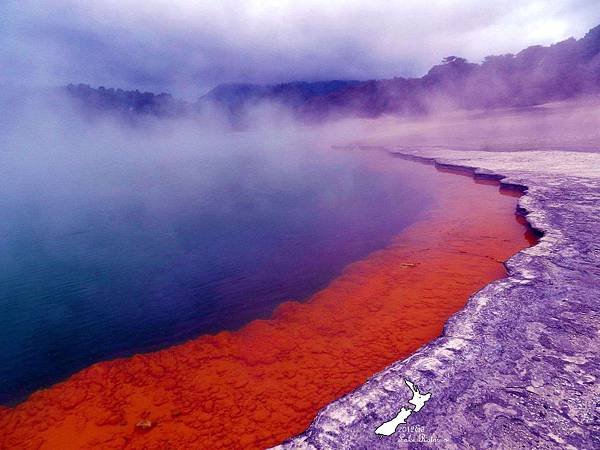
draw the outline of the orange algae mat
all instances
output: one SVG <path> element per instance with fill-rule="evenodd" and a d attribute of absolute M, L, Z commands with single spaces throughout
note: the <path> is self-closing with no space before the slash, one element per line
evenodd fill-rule
<path fill-rule="evenodd" d="M 438 336 L 449 316 L 464 306 L 469 296 L 490 282 L 506 275 L 502 262 L 534 241 L 515 214 L 517 194 L 499 195 L 497 183 L 476 183 L 469 177 L 439 172 L 421 165 L 423 172 L 444 182 L 434 205 L 418 222 L 403 231 L 385 248 L 347 267 L 343 274 L 304 303 L 289 302 L 279 306 L 270 320 L 256 320 L 240 330 L 201 337 L 163 351 L 95 364 L 50 389 L 39 391 L 14 409 L 0 409 L 0 449 L 77 449 L 81 448 L 188 449 L 248 449 L 269 447 L 305 429 L 321 407 L 361 385 L 369 377 Z"/>

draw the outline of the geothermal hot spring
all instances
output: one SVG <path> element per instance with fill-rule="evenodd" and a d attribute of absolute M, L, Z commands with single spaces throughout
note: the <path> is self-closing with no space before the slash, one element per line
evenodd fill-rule
<path fill-rule="evenodd" d="M 169 346 L 199 335 L 237 329 L 253 320 L 268 318 L 279 304 L 290 299 L 302 300 L 324 287 L 349 264 L 386 245 L 393 236 L 415 220 L 434 200 L 433 192 L 422 188 L 413 164 L 382 160 L 382 156 L 317 147 L 308 143 L 293 144 L 280 136 L 240 136 L 204 144 L 173 142 L 113 147 L 112 143 L 81 144 L 54 149 L 49 141 L 47 160 L 38 161 L 41 152 L 25 159 L 23 153 L 2 154 L 2 194 L 0 210 L 0 293 L 2 313 L 0 317 L 0 401 L 10 403 L 98 361 Z"/>
<path fill-rule="evenodd" d="M 128 129 L 103 122 L 90 126 L 50 117 L 26 134 L 15 124 L 4 133 L 0 161 L 0 403 L 0 444 L 10 447 L 68 448 L 125 445 L 153 448 L 168 444 L 177 448 L 260 448 L 275 444 L 304 430 L 321 407 L 362 384 L 368 377 L 438 336 L 446 319 L 462 307 L 470 295 L 494 279 L 506 276 L 502 262 L 532 241 L 515 211 L 518 194 L 501 191 L 496 183 L 436 170 L 433 166 L 400 159 L 381 151 L 331 149 L 332 136 L 283 130 L 240 133 L 201 133 L 188 126 Z"/>

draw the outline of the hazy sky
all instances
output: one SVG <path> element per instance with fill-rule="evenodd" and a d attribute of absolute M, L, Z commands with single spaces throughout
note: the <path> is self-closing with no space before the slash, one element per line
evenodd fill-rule
<path fill-rule="evenodd" d="M 221 82 L 252 82 L 265 83 L 295 80 L 388 78 L 395 76 L 419 76 L 445 56 L 458 54 L 476 62 L 488 54 L 515 52 L 531 44 L 549 44 L 572 36 L 580 38 L 590 28 L 600 23 L 600 6 L 597 0 L 304 0 L 219 0 L 1 0 L 0 10 L 0 83 L 13 83 L 51 85 L 81 82 L 99 85 L 169 91 L 192 98 Z"/>

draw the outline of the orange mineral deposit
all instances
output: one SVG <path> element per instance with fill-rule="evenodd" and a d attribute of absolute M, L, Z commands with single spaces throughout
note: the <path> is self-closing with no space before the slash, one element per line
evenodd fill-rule
<path fill-rule="evenodd" d="M 0 409 L 0 447 L 4 449 L 257 449 L 275 445 L 306 428 L 320 408 L 364 383 L 370 376 L 410 354 L 439 335 L 448 317 L 463 307 L 469 296 L 489 283 L 507 275 L 502 262 L 534 241 L 524 225 L 515 216 L 516 196 L 500 193 L 497 183 L 477 183 L 470 177 L 438 172 L 430 166 L 431 176 L 444 178 L 434 206 L 420 220 L 397 235 L 388 246 L 351 265 L 328 286 L 305 301 L 281 304 L 269 320 L 257 320 L 237 331 L 204 336 L 161 351 L 96 364 L 76 374 L 64 382 L 33 394 L 29 399 L 14 408 Z"/>

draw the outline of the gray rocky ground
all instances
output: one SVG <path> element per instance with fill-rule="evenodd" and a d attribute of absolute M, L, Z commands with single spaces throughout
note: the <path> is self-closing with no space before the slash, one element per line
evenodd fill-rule
<path fill-rule="evenodd" d="M 491 152 L 388 148 L 393 153 L 449 165 L 474 169 L 475 175 L 502 178 L 501 183 L 528 187 L 526 193 L 518 202 L 530 224 L 544 234 L 537 246 L 519 252 L 506 263 L 510 277 L 490 284 L 470 298 L 466 308 L 449 319 L 442 335 L 407 359 L 396 363 L 374 376 L 360 388 L 324 408 L 307 431 L 281 445 L 280 449 L 439 449 L 465 448 L 470 449 L 600 449 L 600 249 L 600 154 L 575 152 Z M 417 384 L 421 392 L 431 392 L 431 398 L 420 412 L 414 414 L 390 436 L 376 435 L 374 429 L 395 416 L 411 397 L 405 378 Z"/>

